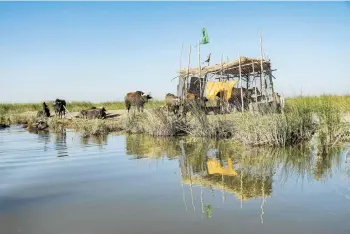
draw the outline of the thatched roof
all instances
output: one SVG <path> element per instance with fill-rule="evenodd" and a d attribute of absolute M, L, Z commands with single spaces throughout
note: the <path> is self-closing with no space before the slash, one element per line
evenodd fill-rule
<path fill-rule="evenodd" d="M 201 67 L 201 76 L 204 76 L 206 74 L 213 74 L 220 75 L 221 73 L 221 69 L 223 70 L 223 74 L 228 74 L 236 76 L 239 76 L 239 57 L 238 59 L 231 61 L 227 62 L 223 62 L 222 66 L 221 63 L 213 65 Z M 254 68 L 254 72 L 260 71 L 261 69 L 261 59 L 257 58 L 240 57 L 241 61 L 241 74 L 248 74 L 253 72 L 253 66 Z M 199 77 L 199 68 L 190 68 L 189 71 L 190 76 L 197 77 Z M 179 71 L 181 77 L 184 77 L 188 75 L 188 68 L 184 68 Z M 270 62 L 266 60 L 263 60 L 263 69 L 266 70 L 270 69 Z"/>

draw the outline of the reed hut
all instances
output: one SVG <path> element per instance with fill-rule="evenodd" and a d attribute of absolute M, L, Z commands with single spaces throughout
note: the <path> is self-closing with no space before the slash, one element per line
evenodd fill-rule
<path fill-rule="evenodd" d="M 274 77 L 272 73 L 274 71 L 271 67 L 271 61 L 263 56 L 262 44 L 262 40 L 260 36 L 261 57 L 259 58 L 240 56 L 236 59 L 231 61 L 223 61 L 223 54 L 221 57 L 221 62 L 216 64 L 211 65 L 201 66 L 200 55 L 198 55 L 199 59 L 199 67 L 190 68 L 190 61 L 191 47 L 189 53 L 189 63 L 187 68 L 180 68 L 178 74 L 179 82 L 177 90 L 177 96 L 184 98 L 188 92 L 197 94 L 201 97 L 206 96 L 209 100 L 213 99 L 212 94 L 226 101 L 230 98 L 232 82 L 234 82 L 234 88 L 241 88 L 241 100 L 242 110 L 250 103 L 244 103 L 243 92 L 248 92 L 249 89 L 254 89 L 254 100 L 257 108 L 261 104 L 266 105 L 272 102 L 278 102 L 278 97 L 275 92 L 273 82 Z M 250 107 L 254 109 L 254 106 L 248 106 Z M 219 82 L 216 84 L 212 82 Z M 208 88 L 208 83 L 210 87 Z"/>

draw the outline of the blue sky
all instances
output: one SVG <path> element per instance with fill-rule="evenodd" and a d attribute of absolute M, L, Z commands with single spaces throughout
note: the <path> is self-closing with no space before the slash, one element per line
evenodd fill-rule
<path fill-rule="evenodd" d="M 140 90 L 151 93 L 156 98 L 163 98 L 167 92 L 176 93 L 176 80 L 171 81 L 178 69 L 182 41 L 184 44 L 183 65 L 187 64 L 188 47 L 195 44 L 201 36 L 201 28 L 206 27 L 211 43 L 200 47 L 203 59 L 209 52 L 213 53 L 211 63 L 220 63 L 221 54 L 230 59 L 238 58 L 238 52 L 243 56 L 259 57 L 259 29 L 263 32 L 264 51 L 269 56 L 276 71 L 275 89 L 287 96 L 302 94 L 314 95 L 326 93 L 335 94 L 350 94 L 350 76 L 348 72 L 350 53 L 350 4 L 343 2 L 54 2 L 0 2 L 0 87 L 0 102 L 36 102 L 44 100 L 52 100 L 59 97 L 69 100 L 107 101 L 122 100 L 126 92 Z M 197 54 L 193 53 L 191 66 L 198 66 Z"/>

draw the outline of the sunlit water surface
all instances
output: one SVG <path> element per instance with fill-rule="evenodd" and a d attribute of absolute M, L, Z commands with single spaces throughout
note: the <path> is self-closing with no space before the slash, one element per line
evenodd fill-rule
<path fill-rule="evenodd" d="M 350 234 L 350 154 L 347 154 L 348 145 L 322 156 L 300 149 L 275 150 L 269 149 L 242 149 L 231 142 L 187 139 L 156 139 L 142 135 L 83 138 L 78 134 L 70 131 L 63 134 L 30 133 L 19 127 L 12 127 L 5 130 L 0 130 L 0 234 L 24 233 L 29 234 L 143 234 L 172 233 L 191 234 L 234 233 L 241 234 L 250 233 L 282 234 L 308 233 L 329 234 Z"/>

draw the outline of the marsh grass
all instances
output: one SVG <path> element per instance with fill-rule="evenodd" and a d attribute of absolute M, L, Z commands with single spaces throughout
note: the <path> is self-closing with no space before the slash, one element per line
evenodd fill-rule
<path fill-rule="evenodd" d="M 155 136 L 174 136 L 185 135 L 209 138 L 232 138 L 246 145 L 265 145 L 286 147 L 315 139 L 315 143 L 322 153 L 330 147 L 345 140 L 349 140 L 350 132 L 349 122 L 344 122 L 341 117 L 347 109 L 348 97 L 326 96 L 312 97 L 289 99 L 282 115 L 271 112 L 260 114 L 248 112 L 219 115 L 207 115 L 198 107 L 192 105 L 186 118 L 169 115 L 164 107 L 164 102 L 153 101 L 147 104 L 143 114 L 134 111 L 116 118 L 103 120 L 67 119 L 49 118 L 48 122 L 51 131 L 62 132 L 66 128 L 71 128 L 81 132 L 85 136 L 94 135 L 94 136 L 106 134 L 110 132 L 143 133 Z M 10 114 L 20 110 L 40 110 L 41 104 L 31 105 L 6 106 L 7 104 L 0 107 L 8 113 L 0 115 L 0 123 L 11 124 L 28 124 L 36 122 L 35 113 Z M 123 103 L 102 103 L 98 104 L 73 102 L 67 105 L 72 111 L 76 111 L 93 106 L 105 106 L 107 110 L 123 108 Z"/>
<path fill-rule="evenodd" d="M 116 132 L 121 131 L 124 129 L 123 128 L 119 121 L 110 120 L 98 119 L 85 120 L 81 119 L 74 119 L 69 126 L 69 127 L 74 129 L 82 133 L 83 136 L 99 136 L 107 134 L 111 132 Z"/>
<path fill-rule="evenodd" d="M 11 114 L 8 114 L 4 115 L 0 115 L 0 123 L 6 124 L 9 125 L 21 125 L 19 124 L 29 125 L 34 123 L 38 120 L 37 119 L 35 115 L 21 115 Z"/>
<path fill-rule="evenodd" d="M 339 96 L 337 95 L 321 95 L 319 96 L 301 96 L 290 98 L 286 98 L 286 104 L 289 106 L 293 106 L 304 105 L 312 107 L 316 107 L 323 108 L 322 102 L 323 103 L 328 103 L 335 108 L 342 112 L 346 113 L 350 113 L 350 95 Z"/>

